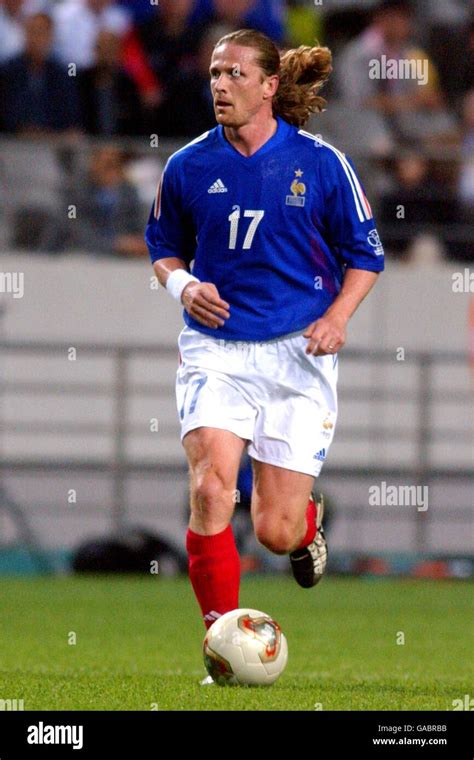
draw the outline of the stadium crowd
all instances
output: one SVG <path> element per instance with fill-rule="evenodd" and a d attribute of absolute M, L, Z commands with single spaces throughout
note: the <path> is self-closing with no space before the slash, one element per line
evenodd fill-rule
<path fill-rule="evenodd" d="M 108 142 L 94 147 L 84 167 L 81 192 L 74 192 L 89 223 L 78 225 L 72 240 L 67 225 L 58 225 L 56 216 L 37 221 L 41 234 L 25 246 L 59 251 L 71 245 L 100 253 L 146 254 L 139 232 L 159 164 L 155 157 L 153 171 L 145 159 L 123 149 L 123 139 L 157 137 L 183 143 L 215 125 L 208 75 L 209 60 L 215 42 L 229 30 L 252 26 L 271 36 L 281 49 L 319 41 L 333 50 L 334 73 L 323 93 L 328 101 L 327 112 L 313 117 L 307 128 L 353 153 L 360 151 L 370 157 L 370 165 L 361 168 L 370 190 L 376 197 L 374 204 L 386 246 L 390 254 L 405 257 L 414 232 L 422 225 L 450 231 L 442 242 L 444 253 L 455 258 L 474 260 L 474 251 L 466 233 L 472 223 L 474 204 L 474 3 L 463 0 L 323 0 L 74 0 L 0 0 L 0 134 L 53 142 L 59 138 L 73 145 L 88 137 Z M 426 79 L 369 75 L 371 61 L 416 60 Z M 402 204 L 407 209 L 402 235 L 396 211 Z M 21 247 L 13 232 L 9 242 Z M 64 171 L 64 154 L 59 162 Z"/>

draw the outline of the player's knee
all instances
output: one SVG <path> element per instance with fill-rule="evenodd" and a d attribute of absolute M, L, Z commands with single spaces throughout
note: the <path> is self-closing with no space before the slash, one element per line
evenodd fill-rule
<path fill-rule="evenodd" d="M 192 475 L 192 487 L 191 506 L 194 519 L 198 521 L 202 530 L 213 533 L 226 527 L 232 515 L 233 507 L 232 496 L 233 492 L 218 471 L 213 468 L 207 468 Z"/>
<path fill-rule="evenodd" d="M 277 521 L 273 519 L 271 520 L 265 518 L 255 520 L 255 533 L 257 540 L 271 552 L 277 554 L 286 554 L 292 551 L 295 541 L 295 533 L 293 524 L 290 520 L 280 519 Z"/>
<path fill-rule="evenodd" d="M 223 478 L 216 469 L 209 467 L 195 473 L 192 484 L 194 497 L 201 507 L 205 508 L 220 502 L 225 495 L 225 484 Z"/>

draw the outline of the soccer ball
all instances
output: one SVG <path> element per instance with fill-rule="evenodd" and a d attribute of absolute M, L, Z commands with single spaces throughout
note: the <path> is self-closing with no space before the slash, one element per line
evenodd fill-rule
<path fill-rule="evenodd" d="M 287 641 L 278 623 L 265 613 L 254 609 L 237 609 L 226 613 L 217 619 L 208 630 L 203 643 L 204 664 L 209 674 L 218 685 L 228 685 L 265 686 L 270 685 L 276 680 L 286 667 L 288 655 Z"/>

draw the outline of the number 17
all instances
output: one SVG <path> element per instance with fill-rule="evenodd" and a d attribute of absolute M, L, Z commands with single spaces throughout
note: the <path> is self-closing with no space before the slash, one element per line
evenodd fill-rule
<path fill-rule="evenodd" d="M 264 210 L 244 210 L 244 217 L 253 219 L 252 220 L 246 234 L 242 248 L 246 250 L 250 249 L 258 226 L 264 215 Z M 238 230 L 241 213 L 239 206 L 234 206 L 232 212 L 228 218 L 230 222 L 229 249 L 232 250 L 236 249 Z"/>

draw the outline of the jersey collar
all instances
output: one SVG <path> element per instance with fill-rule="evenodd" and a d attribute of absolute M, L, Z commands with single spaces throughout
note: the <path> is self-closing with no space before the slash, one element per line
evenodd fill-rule
<path fill-rule="evenodd" d="M 229 142 L 225 136 L 223 125 L 218 125 L 217 130 L 218 138 L 223 146 L 234 158 L 238 158 L 244 163 L 251 163 L 258 159 L 282 143 L 288 135 L 291 128 L 281 117 L 276 116 L 277 124 L 277 128 L 275 132 L 255 153 L 250 156 L 245 156 L 235 149 L 235 147 Z"/>

